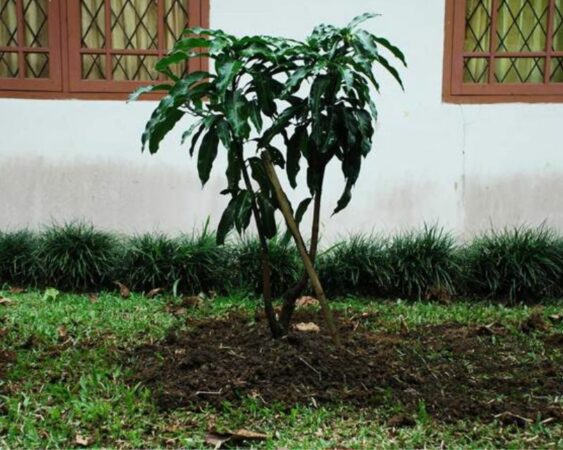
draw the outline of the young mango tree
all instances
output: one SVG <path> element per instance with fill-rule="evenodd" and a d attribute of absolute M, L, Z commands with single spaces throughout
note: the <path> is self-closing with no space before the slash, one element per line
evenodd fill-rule
<path fill-rule="evenodd" d="M 168 77 L 170 82 L 141 88 L 131 95 L 133 100 L 145 93 L 156 91 L 166 92 L 147 124 L 142 137 L 143 149 L 156 153 L 163 138 L 186 115 L 192 117 L 193 123 L 183 134 L 182 143 L 190 138 L 189 153 L 193 156 L 197 149 L 197 169 L 202 185 L 207 182 L 220 148 L 227 153 L 226 188 L 222 193 L 231 197 L 218 225 L 217 240 L 222 244 L 231 230 L 246 231 L 253 217 L 261 248 L 264 308 L 273 337 L 281 337 L 289 331 L 296 301 L 310 282 L 322 309 L 325 321 L 335 343 L 339 346 L 339 336 L 325 295 L 314 265 L 318 246 L 324 174 L 329 163 L 336 160 L 340 163 L 344 180 L 344 191 L 333 212 L 338 213 L 350 203 L 353 188 L 359 177 L 362 161 L 371 150 L 377 111 L 372 96 L 372 87 L 379 92 L 379 83 L 374 72 L 375 65 L 387 71 L 402 85 L 400 75 L 380 50 L 386 51 L 406 65 L 404 54 L 386 39 L 359 28 L 360 24 L 376 15 L 364 13 L 343 29 L 321 24 L 304 42 L 268 36 L 249 36 L 238 38 L 222 31 L 193 28 L 186 30 L 184 38 L 177 42 L 172 51 L 157 63 L 156 69 Z M 287 229 L 287 236 L 293 239 L 303 262 L 304 276 L 283 295 L 283 305 L 279 317 L 275 314 L 270 284 L 270 266 L 267 242 L 278 234 L 276 211 L 282 213 Z M 293 209 L 277 173 L 284 169 L 291 187 L 296 188 L 302 163 L 306 171 L 306 180 L 310 195 Z M 176 77 L 175 66 L 185 66 L 187 59 L 206 57 L 214 61 L 214 73 L 203 71 L 191 73 L 183 77 Z M 299 228 L 301 221 L 311 203 L 313 208 L 309 249 Z"/>

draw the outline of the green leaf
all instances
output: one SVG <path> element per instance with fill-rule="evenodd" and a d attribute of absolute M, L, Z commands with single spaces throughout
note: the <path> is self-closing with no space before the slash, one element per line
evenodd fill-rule
<path fill-rule="evenodd" d="M 248 102 L 241 90 L 237 90 L 230 93 L 225 100 L 225 110 L 227 118 L 234 131 L 236 137 L 243 139 L 247 139 L 250 133 L 250 125 L 248 124 L 249 114 Z"/>
<path fill-rule="evenodd" d="M 231 132 L 229 124 L 226 120 L 223 119 L 218 121 L 217 126 L 217 133 L 222 144 L 225 148 L 230 149 L 232 141 Z"/>
<path fill-rule="evenodd" d="M 217 231 L 216 240 L 218 245 L 223 245 L 228 234 L 234 226 L 236 209 L 237 197 L 233 197 L 224 211 L 220 220 Z"/>
<path fill-rule="evenodd" d="M 405 67 L 407 67 L 406 57 L 405 56 L 403 52 L 397 47 L 390 43 L 387 39 L 380 37 L 376 36 L 372 36 L 373 40 L 375 41 L 387 49 L 397 58 L 402 62 Z"/>
<path fill-rule="evenodd" d="M 205 185 L 209 179 L 213 163 L 217 155 L 219 140 L 219 138 L 216 127 L 209 129 L 205 136 L 203 137 L 198 156 L 198 163 L 197 165 L 199 177 L 203 185 Z"/>
<path fill-rule="evenodd" d="M 288 127 L 292 118 L 298 113 L 301 108 L 300 104 L 299 106 L 293 106 L 283 111 L 273 123 L 269 129 L 265 131 L 259 143 L 260 147 L 265 147 L 278 135 Z"/>
<path fill-rule="evenodd" d="M 201 37 L 190 37 L 179 40 L 174 46 L 174 49 L 187 52 L 194 49 L 203 48 L 207 48 L 211 46 L 211 42 L 209 39 Z"/>
<path fill-rule="evenodd" d="M 350 95 L 350 93 L 354 88 L 354 79 L 352 71 L 347 67 L 339 67 L 339 70 L 341 74 L 342 80 L 343 78 L 345 88 L 347 95 Z"/>
<path fill-rule="evenodd" d="M 261 194 L 257 196 L 258 209 L 259 208 L 262 227 L 265 237 L 269 239 L 273 238 L 277 233 L 277 227 L 275 219 L 275 210 L 267 197 Z"/>
<path fill-rule="evenodd" d="M 358 46 L 361 52 L 368 58 L 372 60 L 377 58 L 379 54 L 376 43 L 375 43 L 371 34 L 364 30 L 358 30 L 355 35 Z"/>
<path fill-rule="evenodd" d="M 257 182 L 260 187 L 260 190 L 265 193 L 269 192 L 271 189 L 270 183 L 268 177 L 261 159 L 257 157 L 252 157 L 248 159 L 251 170 L 251 175 L 253 179 Z"/>
<path fill-rule="evenodd" d="M 354 183 L 353 183 L 349 180 L 346 184 L 345 189 L 342 195 L 338 201 L 335 209 L 333 212 L 333 216 L 347 207 L 352 197 L 351 192 Z"/>
<path fill-rule="evenodd" d="M 216 60 L 216 74 L 217 72 L 216 84 L 218 92 L 222 95 L 230 87 L 234 80 L 241 70 L 243 66 L 243 62 L 240 60 L 233 60 L 226 58 L 220 58 Z"/>
<path fill-rule="evenodd" d="M 183 145 L 188 138 L 193 134 L 196 129 L 202 125 L 202 121 L 197 121 L 191 125 L 182 135 L 181 140 L 181 145 Z"/>
<path fill-rule="evenodd" d="M 291 187 L 295 189 L 297 185 L 296 177 L 300 169 L 299 163 L 303 150 L 306 154 L 306 149 L 304 150 L 308 143 L 307 126 L 301 126 L 296 128 L 295 132 L 289 141 L 287 148 L 287 164 L 286 168 L 288 177 Z"/>
<path fill-rule="evenodd" d="M 184 115 L 183 111 L 176 109 L 168 109 L 152 123 L 145 132 L 143 136 L 143 148 L 145 142 L 148 141 L 150 154 L 154 154 L 158 151 L 160 143 L 166 134 L 173 129 L 175 125 Z"/>
<path fill-rule="evenodd" d="M 266 148 L 270 154 L 271 159 L 273 164 L 278 166 L 282 168 L 282 170 L 285 166 L 285 160 L 283 156 L 282 152 L 275 147 L 271 145 L 267 145 Z"/>
<path fill-rule="evenodd" d="M 309 98 L 309 103 L 311 111 L 313 116 L 313 120 L 318 121 L 319 119 L 321 108 L 322 108 L 321 103 L 322 96 L 324 95 L 331 82 L 330 78 L 324 75 L 316 77 L 312 85 Z"/>
<path fill-rule="evenodd" d="M 310 204 L 314 197 L 310 197 L 305 199 L 299 204 L 295 214 L 295 220 L 297 224 L 300 224 Z"/>
<path fill-rule="evenodd" d="M 374 13 L 365 13 L 363 14 L 358 16 L 353 19 L 347 26 L 347 28 L 352 29 L 359 25 L 360 24 L 368 20 L 382 15 Z"/>
<path fill-rule="evenodd" d="M 285 85 L 284 90 L 282 94 L 282 98 L 297 91 L 300 87 L 303 81 L 312 73 L 312 69 L 307 66 L 303 66 L 305 67 L 301 67 L 294 71 L 292 73 L 289 77 Z"/>
<path fill-rule="evenodd" d="M 168 75 L 170 74 L 169 69 L 170 65 L 178 64 L 186 61 L 190 59 L 190 55 L 183 51 L 174 51 L 166 56 L 162 58 L 156 63 L 155 68 L 158 72 L 165 73 Z"/>
<path fill-rule="evenodd" d="M 239 233 L 245 230 L 249 226 L 251 218 L 252 210 L 252 195 L 247 191 L 245 190 L 240 192 L 238 197 L 237 204 L 237 209 L 235 219 L 235 225 Z"/>
<path fill-rule="evenodd" d="M 404 88 L 402 80 L 396 68 L 395 68 L 389 63 L 387 59 L 380 55 L 377 59 L 380 65 L 384 67 L 395 79 L 399 84 L 404 91 Z"/>
<path fill-rule="evenodd" d="M 271 117 L 275 115 L 277 111 L 276 104 L 274 98 L 274 90 L 272 84 L 273 80 L 268 80 L 261 72 L 253 71 L 252 75 L 253 77 L 258 103 L 261 109 L 266 116 Z"/>
<path fill-rule="evenodd" d="M 242 163 L 241 158 L 242 150 L 240 145 L 233 143 L 230 147 L 228 151 L 228 164 L 226 172 L 228 182 L 229 190 L 234 191 L 238 191 L 239 185 L 240 180 L 242 175 Z"/>
<path fill-rule="evenodd" d="M 251 102 L 247 105 L 249 105 L 250 120 L 251 120 L 257 132 L 260 133 L 262 130 L 263 126 L 263 122 L 259 105 L 255 102 Z"/>
<path fill-rule="evenodd" d="M 207 125 L 203 124 L 202 124 L 194 136 L 193 136 L 189 150 L 190 157 L 192 157 L 196 146 L 199 139 L 202 134 L 205 130 Z"/>
<path fill-rule="evenodd" d="M 354 115 L 356 118 L 358 126 L 358 129 L 362 137 L 361 144 L 361 148 L 362 154 L 365 158 L 371 150 L 371 141 L 374 131 L 371 114 L 364 110 L 359 110 L 361 111 L 356 111 Z"/>
<path fill-rule="evenodd" d="M 169 91 L 173 87 L 169 84 L 161 84 L 155 85 L 144 86 L 137 89 L 129 95 L 128 102 L 136 101 L 144 94 L 156 91 Z"/>

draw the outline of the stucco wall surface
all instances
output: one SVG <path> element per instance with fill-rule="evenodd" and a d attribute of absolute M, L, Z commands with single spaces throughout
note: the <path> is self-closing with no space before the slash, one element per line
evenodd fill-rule
<path fill-rule="evenodd" d="M 343 25 L 356 15 L 370 10 L 384 15 L 366 26 L 398 44 L 408 56 L 409 68 L 404 73 L 405 93 L 386 74 L 381 74 L 383 89 L 377 100 L 380 116 L 373 152 L 369 155 L 349 208 L 335 217 L 329 216 L 343 186 L 336 166 L 328 177 L 323 233 L 327 239 L 352 232 L 394 231 L 436 222 L 463 236 L 496 226 L 543 223 L 563 229 L 563 104 L 450 105 L 441 101 L 444 29 L 444 0 L 236 0 L 211 0 L 211 26 L 238 34 L 278 34 L 302 39 L 318 22 Z M 223 167 L 217 169 L 203 191 L 196 175 L 195 163 L 180 145 L 181 128 L 168 136 L 159 155 L 140 154 L 140 133 L 155 104 L 151 102 L 124 103 L 115 101 L 33 100 L 0 99 L 0 229 L 40 225 L 77 219 L 86 219 L 101 227 L 128 232 L 159 230 L 169 232 L 189 231 L 200 226 L 209 216 L 215 224 L 227 199 L 216 196 L 223 187 Z M 304 190 L 291 194 L 296 201 L 304 197 Z"/>

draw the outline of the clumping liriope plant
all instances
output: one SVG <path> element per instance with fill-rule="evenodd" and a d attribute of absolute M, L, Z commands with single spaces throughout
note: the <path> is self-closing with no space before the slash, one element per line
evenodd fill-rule
<path fill-rule="evenodd" d="M 344 189 L 333 213 L 339 212 L 349 204 L 364 159 L 371 150 L 377 111 L 372 95 L 373 88 L 379 91 L 379 83 L 373 70 L 376 65 L 387 71 L 402 85 L 400 75 L 383 54 L 388 53 L 406 65 L 403 53 L 389 41 L 358 27 L 375 14 L 363 14 L 343 28 L 320 24 L 305 41 L 266 36 L 235 37 L 220 30 L 188 28 L 170 53 L 157 63 L 156 69 L 168 77 L 170 82 L 141 88 L 130 97 L 134 99 L 147 92 L 160 91 L 166 92 L 147 124 L 142 137 L 143 147 L 155 154 L 164 136 L 185 116 L 192 117 L 192 125 L 184 132 L 182 141 L 189 141 L 189 155 L 197 154 L 197 168 L 202 185 L 207 182 L 220 149 L 227 154 L 226 187 L 222 194 L 231 197 L 218 226 L 217 239 L 221 244 L 232 229 L 242 233 L 254 219 L 261 247 L 263 300 L 273 337 L 283 336 L 288 331 L 296 300 L 309 282 L 321 305 L 326 324 L 336 344 L 339 339 L 325 295 L 314 266 L 318 246 L 321 203 L 325 170 L 330 162 L 336 160 L 340 163 L 344 180 Z M 276 316 L 272 303 L 268 241 L 277 235 L 276 212 L 282 213 L 290 237 L 294 240 L 305 269 L 303 277 L 284 294 L 281 315 Z M 280 183 L 279 172 L 284 170 L 292 188 L 296 187 L 301 165 L 306 172 L 306 180 L 310 195 L 293 208 Z M 198 71 L 178 79 L 173 68 L 178 65 L 184 66 L 188 59 L 207 57 L 214 63 L 214 72 Z M 299 223 L 310 204 L 313 208 L 310 247 L 306 248 Z"/>

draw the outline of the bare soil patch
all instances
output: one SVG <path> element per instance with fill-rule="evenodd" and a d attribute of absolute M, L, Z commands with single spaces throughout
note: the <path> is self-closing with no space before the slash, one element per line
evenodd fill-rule
<path fill-rule="evenodd" d="M 133 381 L 150 386 L 160 407 L 167 409 L 184 407 L 197 410 L 210 405 L 219 407 L 224 400 L 236 404 L 251 396 L 267 404 L 278 403 L 288 407 L 298 404 L 314 405 L 343 403 L 358 407 L 400 407 L 406 415 L 415 415 L 423 403 L 428 413 L 435 421 L 454 422 L 461 419 L 498 420 L 524 425 L 540 418 L 546 423 L 563 421 L 563 408 L 552 400 L 563 393 L 563 344 L 560 338 L 543 331 L 545 349 L 530 355 L 530 348 L 501 325 L 469 326 L 456 323 L 420 327 L 395 333 L 381 333 L 370 331 L 362 325 L 369 317 L 337 318 L 345 345 L 340 350 L 333 347 L 328 336 L 321 333 L 296 331 L 283 340 L 271 340 L 265 322 L 238 313 L 222 319 L 190 320 L 190 331 L 180 335 L 171 332 L 163 343 L 141 346 L 131 355 L 136 372 Z M 296 322 L 322 322 L 315 312 L 302 311 L 297 313 Z"/>

